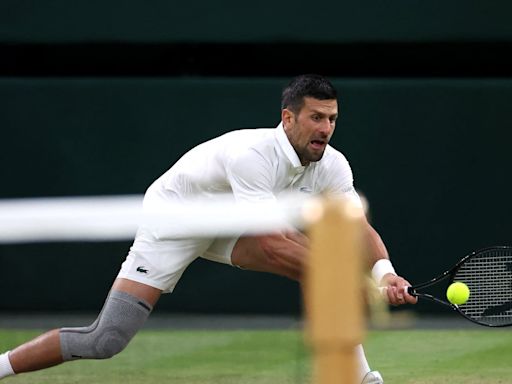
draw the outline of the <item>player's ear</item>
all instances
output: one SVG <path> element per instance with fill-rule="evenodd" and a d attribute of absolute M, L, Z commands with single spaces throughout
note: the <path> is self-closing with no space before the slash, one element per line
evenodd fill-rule
<path fill-rule="evenodd" d="M 284 126 L 287 127 L 291 125 L 292 124 L 295 117 L 294 118 L 294 113 L 290 110 L 286 108 L 284 108 L 283 110 L 282 108 L 281 119 L 282 121 Z"/>

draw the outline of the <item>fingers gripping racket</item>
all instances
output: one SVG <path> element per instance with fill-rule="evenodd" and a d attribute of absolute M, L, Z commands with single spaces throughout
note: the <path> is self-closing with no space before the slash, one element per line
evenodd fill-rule
<path fill-rule="evenodd" d="M 497 246 L 476 251 L 466 256 L 450 269 L 429 281 L 408 288 L 408 293 L 421 299 L 427 299 L 450 307 L 471 321 L 481 325 L 492 327 L 502 327 L 512 325 L 512 247 L 506 246 Z M 428 293 L 421 291 L 448 279 L 448 286 L 454 282 L 461 282 L 467 285 L 470 292 L 469 299 L 463 304 L 457 305 Z"/>

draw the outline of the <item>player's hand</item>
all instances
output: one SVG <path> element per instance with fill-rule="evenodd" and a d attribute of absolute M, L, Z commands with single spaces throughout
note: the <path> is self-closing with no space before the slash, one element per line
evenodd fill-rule
<path fill-rule="evenodd" d="M 408 281 L 401 277 L 393 274 L 387 274 L 383 277 L 382 281 L 384 288 L 383 293 L 384 297 L 388 299 L 389 304 L 396 306 L 406 304 L 416 304 L 418 299 L 407 292 L 407 288 L 411 286 L 411 285 Z"/>

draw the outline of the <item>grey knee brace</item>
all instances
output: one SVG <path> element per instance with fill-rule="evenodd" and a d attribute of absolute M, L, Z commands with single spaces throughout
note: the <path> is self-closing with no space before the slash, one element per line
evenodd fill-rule
<path fill-rule="evenodd" d="M 80 359 L 104 359 L 109 358 L 122 351 L 136 333 L 142 326 L 148 317 L 152 309 L 150 305 L 144 301 L 124 292 L 118 291 L 112 291 L 109 295 L 100 314 L 94 323 L 88 327 L 76 328 L 62 328 L 60 331 L 60 340 L 62 356 L 64 361 Z"/>

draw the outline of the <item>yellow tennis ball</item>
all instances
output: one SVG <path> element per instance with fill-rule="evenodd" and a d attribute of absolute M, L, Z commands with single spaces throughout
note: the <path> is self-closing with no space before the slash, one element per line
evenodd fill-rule
<path fill-rule="evenodd" d="M 447 299 L 453 304 L 460 305 L 466 303 L 470 295 L 470 291 L 467 285 L 461 282 L 453 282 L 448 288 L 446 294 Z"/>

